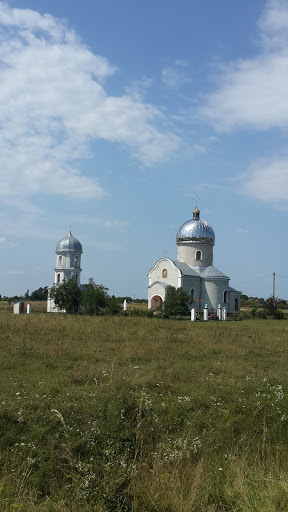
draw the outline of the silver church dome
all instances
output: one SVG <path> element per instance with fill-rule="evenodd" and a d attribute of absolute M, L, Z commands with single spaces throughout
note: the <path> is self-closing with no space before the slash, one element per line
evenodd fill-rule
<path fill-rule="evenodd" d="M 187 220 L 178 230 L 176 236 L 176 243 L 186 242 L 201 243 L 210 244 L 215 245 L 215 234 L 213 228 L 206 222 L 200 219 L 200 210 L 196 207 L 193 212 L 193 219 Z"/>
<path fill-rule="evenodd" d="M 56 248 L 56 252 L 69 251 L 67 252 L 73 251 L 82 253 L 83 252 L 81 242 L 72 235 L 71 231 L 69 231 L 66 237 L 65 237 L 58 242 Z"/>

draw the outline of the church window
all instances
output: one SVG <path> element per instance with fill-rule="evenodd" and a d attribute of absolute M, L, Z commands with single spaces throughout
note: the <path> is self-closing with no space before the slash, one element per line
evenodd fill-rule
<path fill-rule="evenodd" d="M 228 302 L 227 297 L 228 299 L 228 294 L 227 290 L 225 290 L 223 296 L 223 302 L 226 303 Z"/>
<path fill-rule="evenodd" d="M 78 274 L 75 274 L 75 282 L 78 283 Z"/>
<path fill-rule="evenodd" d="M 59 255 L 58 260 L 59 266 L 63 265 L 62 264 L 62 255 Z"/>
<path fill-rule="evenodd" d="M 74 264 L 75 262 L 75 267 L 79 266 L 78 265 L 78 256 L 75 257 L 75 261 Z"/>
<path fill-rule="evenodd" d="M 201 250 L 197 250 L 195 254 L 195 260 L 198 261 L 202 260 L 202 252 Z"/>
<path fill-rule="evenodd" d="M 57 275 L 57 284 L 60 284 L 60 280 L 61 276 L 59 272 Z"/>
<path fill-rule="evenodd" d="M 162 278 L 167 278 L 168 273 L 167 270 L 168 269 L 163 269 L 162 274 Z"/>
<path fill-rule="evenodd" d="M 194 289 L 192 288 L 190 292 L 190 298 L 191 302 L 194 301 Z"/>

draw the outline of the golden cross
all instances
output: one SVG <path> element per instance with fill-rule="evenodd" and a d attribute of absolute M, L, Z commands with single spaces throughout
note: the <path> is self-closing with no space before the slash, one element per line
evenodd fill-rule
<path fill-rule="evenodd" d="M 196 193 L 196 198 L 194 198 L 192 199 L 196 201 L 196 209 L 197 207 L 197 201 L 201 200 L 200 199 L 199 196 L 198 198 Z"/>
<path fill-rule="evenodd" d="M 200 302 L 205 301 L 202 299 L 200 299 L 200 294 L 198 294 L 198 300 L 197 298 L 198 306 L 198 316 L 199 314 L 200 306 Z"/>

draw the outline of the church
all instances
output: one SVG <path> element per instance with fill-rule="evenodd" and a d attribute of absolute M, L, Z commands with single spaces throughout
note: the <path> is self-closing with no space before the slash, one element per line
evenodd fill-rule
<path fill-rule="evenodd" d="M 193 218 L 185 222 L 178 230 L 176 236 L 176 243 L 178 247 L 178 260 L 174 261 L 166 257 L 158 260 L 148 275 L 148 308 L 154 310 L 161 306 L 165 300 L 167 286 L 171 285 L 176 288 L 182 287 L 189 295 L 193 308 L 202 313 L 205 306 L 212 312 L 216 311 L 220 304 L 221 309 L 225 308 L 227 313 L 240 312 L 240 298 L 241 292 L 229 287 L 229 277 L 213 266 L 213 248 L 215 244 L 215 236 L 213 228 L 206 222 L 200 218 L 200 210 L 196 207 L 193 211 Z"/>
<path fill-rule="evenodd" d="M 81 255 L 83 252 L 81 243 L 72 234 L 70 229 L 68 234 L 57 243 L 56 250 L 56 265 L 54 269 L 54 281 L 53 286 L 57 286 L 70 279 L 74 278 L 79 287 L 81 287 L 80 281 L 81 271 Z M 55 306 L 53 298 L 51 296 L 51 291 L 52 287 L 48 288 L 47 308 L 47 312 L 60 312 Z"/>

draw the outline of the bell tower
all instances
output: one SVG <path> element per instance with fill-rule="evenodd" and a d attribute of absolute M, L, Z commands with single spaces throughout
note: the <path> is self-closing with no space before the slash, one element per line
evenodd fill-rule
<path fill-rule="evenodd" d="M 66 237 L 59 241 L 56 247 L 56 265 L 54 269 L 54 282 L 52 287 L 48 288 L 47 308 L 47 312 L 53 312 L 57 313 L 62 312 L 55 307 L 54 299 L 51 296 L 51 292 L 52 288 L 72 278 L 74 278 L 80 288 L 81 264 L 81 256 L 83 252 L 81 243 L 72 234 L 70 229 Z"/>
<path fill-rule="evenodd" d="M 81 244 L 72 234 L 70 229 L 67 236 L 59 241 L 56 247 L 56 262 L 54 280 L 54 284 L 61 284 L 64 280 L 68 280 L 74 278 L 77 284 L 80 285 L 81 265 L 81 255 L 83 252 Z"/>

